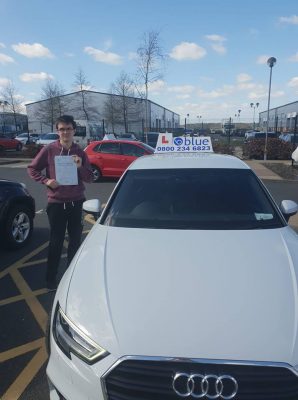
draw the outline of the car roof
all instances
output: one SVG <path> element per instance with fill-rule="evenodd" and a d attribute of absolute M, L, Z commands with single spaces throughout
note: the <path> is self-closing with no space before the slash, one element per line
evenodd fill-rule
<path fill-rule="evenodd" d="M 135 145 L 136 144 L 143 144 L 142 142 L 133 140 L 123 139 L 111 139 L 107 140 L 93 141 L 90 143 L 90 145 L 106 143 L 127 143 Z"/>
<path fill-rule="evenodd" d="M 233 156 L 213 153 L 203 153 L 199 154 L 195 153 L 169 153 L 167 154 L 156 154 L 150 155 L 136 159 L 128 168 L 129 170 L 152 169 L 166 169 L 209 168 L 216 168 L 239 169 L 251 169 L 248 165 L 238 158 Z"/>

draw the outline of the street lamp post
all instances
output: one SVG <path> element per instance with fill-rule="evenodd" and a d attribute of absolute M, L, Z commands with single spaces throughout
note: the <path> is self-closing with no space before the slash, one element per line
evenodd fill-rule
<path fill-rule="evenodd" d="M 197 116 L 199 124 L 200 124 L 200 120 L 201 122 L 201 129 L 203 129 L 203 122 L 201 114 L 200 116 Z"/>
<path fill-rule="evenodd" d="M 267 65 L 269 66 L 270 70 L 269 88 L 268 95 L 268 100 L 267 115 L 266 134 L 265 139 L 264 156 L 264 160 L 267 160 L 267 145 L 268 139 L 269 121 L 269 117 L 270 101 L 271 87 L 272 73 L 272 69 L 275 64 L 277 61 L 275 57 L 270 57 L 267 61 Z"/>
<path fill-rule="evenodd" d="M 235 122 L 235 133 L 237 136 L 238 130 L 239 128 L 240 130 L 240 117 L 241 109 L 239 109 L 235 115 L 236 120 L 236 122 L 238 118 L 238 129 Z"/>
<path fill-rule="evenodd" d="M 185 121 L 184 126 L 185 124 L 184 128 L 184 132 L 186 136 L 187 128 L 187 118 L 189 118 L 189 114 L 187 114 L 186 118 L 185 116 Z"/>
<path fill-rule="evenodd" d="M 260 103 L 257 103 L 253 104 L 255 103 L 250 103 L 251 109 L 252 107 L 254 111 L 253 112 L 253 129 L 255 129 L 255 109 L 258 108 L 259 104 Z"/>

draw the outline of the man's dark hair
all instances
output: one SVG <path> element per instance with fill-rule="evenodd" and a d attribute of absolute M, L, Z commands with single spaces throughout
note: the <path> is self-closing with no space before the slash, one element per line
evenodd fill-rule
<path fill-rule="evenodd" d="M 56 128 L 57 129 L 58 129 L 58 125 L 59 123 L 72 124 L 73 128 L 76 129 L 76 122 L 74 120 L 73 116 L 69 115 L 63 115 L 59 117 L 58 117 L 55 124 Z"/>

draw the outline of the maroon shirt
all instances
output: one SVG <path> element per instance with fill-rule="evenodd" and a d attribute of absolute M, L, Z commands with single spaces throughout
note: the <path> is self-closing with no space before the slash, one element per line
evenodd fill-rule
<path fill-rule="evenodd" d="M 77 144 L 73 143 L 68 151 L 63 148 L 59 140 L 56 141 L 42 148 L 42 149 L 32 161 L 28 167 L 28 173 L 31 178 L 38 182 L 45 184 L 48 179 L 56 179 L 54 157 L 61 155 L 76 155 L 82 158 L 82 166 L 78 170 L 78 184 L 66 186 L 62 185 L 55 189 L 47 189 L 48 202 L 52 202 L 61 203 L 80 200 L 84 200 L 84 193 L 85 187 L 83 182 L 92 182 L 92 170 L 87 155 Z M 45 169 L 45 174 L 41 173 Z"/>

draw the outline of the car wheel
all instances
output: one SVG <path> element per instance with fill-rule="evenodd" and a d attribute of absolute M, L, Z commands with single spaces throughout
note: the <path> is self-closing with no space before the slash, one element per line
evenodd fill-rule
<path fill-rule="evenodd" d="M 16 151 L 21 151 L 22 149 L 22 143 L 18 143 L 16 147 Z"/>
<path fill-rule="evenodd" d="M 102 176 L 101 172 L 99 168 L 93 165 L 91 165 L 93 177 L 93 182 L 98 182 L 101 176 Z"/>
<path fill-rule="evenodd" d="M 29 240 L 31 236 L 33 229 L 33 217 L 31 212 L 29 208 L 25 206 L 21 205 L 17 205 L 9 210 L 7 216 L 6 220 L 6 224 L 4 225 L 6 242 L 7 247 L 13 249 L 17 249 L 25 245 Z"/>

